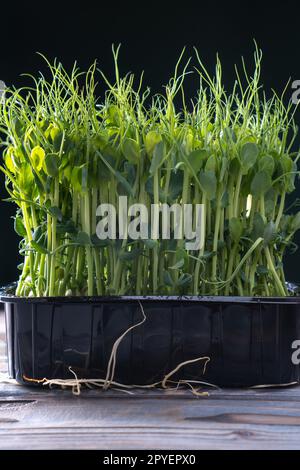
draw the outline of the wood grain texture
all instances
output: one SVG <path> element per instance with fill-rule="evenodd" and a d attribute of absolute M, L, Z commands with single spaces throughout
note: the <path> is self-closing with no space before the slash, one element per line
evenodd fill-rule
<path fill-rule="evenodd" d="M 230 390 L 209 390 L 209 398 L 195 398 L 187 390 L 172 391 L 146 390 L 138 390 L 132 395 L 112 390 L 105 392 L 95 390 L 84 391 L 80 397 L 75 397 L 68 391 L 42 389 L 11 384 L 0 384 L 0 449 L 192 449 L 300 449 L 300 387 L 294 387 L 274 389 Z M 0 314 L 0 368 L 5 366 L 4 316 Z"/>

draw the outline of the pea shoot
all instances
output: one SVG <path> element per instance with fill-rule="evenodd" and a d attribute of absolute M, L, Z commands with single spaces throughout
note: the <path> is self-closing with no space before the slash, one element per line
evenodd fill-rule
<path fill-rule="evenodd" d="M 291 151 L 298 136 L 291 105 L 286 106 L 275 91 L 268 100 L 260 85 L 261 52 L 256 48 L 254 73 L 250 77 L 243 62 L 242 75 L 236 68 L 236 81 L 231 92 L 227 93 L 223 87 L 221 62 L 217 59 L 215 74 L 209 75 L 196 50 L 196 66 L 193 72 L 199 75 L 200 85 L 195 98 L 189 106 L 184 97 L 189 61 L 180 73 L 182 54 L 164 94 L 151 96 L 148 88 L 143 92 L 141 79 L 136 90 L 133 74 L 120 77 L 118 66 L 119 48 L 113 50 L 116 75 L 115 83 L 110 83 L 94 63 L 86 73 L 80 72 L 76 65 L 69 74 L 58 61 L 47 63 L 51 74 L 49 81 L 42 75 L 33 78 L 33 86 L 18 89 L 7 89 L 0 105 L 0 131 L 4 137 L 2 143 L 3 162 L 1 169 L 5 175 L 9 200 L 16 204 L 15 229 L 21 238 L 20 251 L 24 258 L 16 293 L 20 296 L 144 295 L 207 295 L 288 296 L 284 274 L 283 257 L 300 225 L 300 213 L 289 215 L 285 213 L 286 195 L 294 191 L 299 154 Z M 117 207 L 119 197 L 126 195 L 131 205 L 136 202 L 145 204 L 150 210 L 151 204 L 204 204 L 205 241 L 200 251 L 187 251 L 183 240 L 140 239 L 100 240 L 96 235 L 96 213 L 99 203 L 109 203 Z M 101 102 L 97 97 L 97 79 L 104 78 L 107 93 Z"/>

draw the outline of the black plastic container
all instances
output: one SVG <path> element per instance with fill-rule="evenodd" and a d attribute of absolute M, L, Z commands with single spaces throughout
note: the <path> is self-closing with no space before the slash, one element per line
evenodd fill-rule
<path fill-rule="evenodd" d="M 118 349 L 115 380 L 127 384 L 148 384 L 161 380 L 181 362 L 207 355 L 211 359 L 203 376 L 203 363 L 196 363 L 183 367 L 174 379 L 201 380 L 225 387 L 299 383 L 299 365 L 292 363 L 292 343 L 300 337 L 300 297 L 273 298 L 217 297 L 113 297 L 73 298 L 18 298 L 7 294 L 0 298 L 5 305 L 9 366 L 9 374 L 19 382 L 31 384 L 23 377 L 36 379 L 67 378 L 73 377 L 68 369 L 70 365 L 80 378 L 105 378 L 107 365 L 114 342 L 122 333 L 143 318 L 138 299 L 142 303 L 147 320 L 124 337 Z"/>

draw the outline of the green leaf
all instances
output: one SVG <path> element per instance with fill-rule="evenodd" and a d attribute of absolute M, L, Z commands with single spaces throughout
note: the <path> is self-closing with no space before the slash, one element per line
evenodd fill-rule
<path fill-rule="evenodd" d="M 126 261 L 130 261 L 136 259 L 142 252 L 142 250 L 138 248 L 136 248 L 129 251 L 125 250 L 121 250 L 118 255 L 120 260 Z"/>
<path fill-rule="evenodd" d="M 265 213 L 268 219 L 272 218 L 273 212 L 274 212 L 274 208 L 276 204 L 277 198 L 277 192 L 273 189 L 275 188 L 271 187 L 264 196 L 265 200 Z"/>
<path fill-rule="evenodd" d="M 164 271 L 163 275 L 163 279 L 164 283 L 165 284 L 170 287 L 173 287 L 174 285 L 172 278 L 169 272 L 168 271 Z"/>
<path fill-rule="evenodd" d="M 48 210 L 52 217 L 56 218 L 59 222 L 61 222 L 63 217 L 62 214 L 61 210 L 58 207 L 54 206 L 53 206 L 48 209 Z"/>
<path fill-rule="evenodd" d="M 115 145 L 108 143 L 105 147 L 103 151 L 103 157 L 110 162 L 111 166 L 115 167 L 115 161 L 118 160 L 118 159 L 120 155 Z"/>
<path fill-rule="evenodd" d="M 22 237 L 26 237 L 27 235 L 27 233 L 25 227 L 21 218 L 21 217 L 16 216 L 14 220 L 14 229 L 17 234 Z"/>
<path fill-rule="evenodd" d="M 109 238 L 102 240 L 96 235 L 98 234 L 93 234 L 91 237 L 91 241 L 93 246 L 99 247 L 99 248 L 108 246 L 110 244 L 111 240 Z"/>
<path fill-rule="evenodd" d="M 31 170 L 31 167 L 25 162 L 20 165 L 20 171 L 18 174 L 18 183 L 27 194 L 28 195 L 32 193 L 33 188 L 34 176 Z"/>
<path fill-rule="evenodd" d="M 33 173 L 34 177 L 35 184 L 40 194 L 40 195 L 44 195 L 45 191 L 45 188 L 42 182 L 38 176 L 36 172 Z"/>
<path fill-rule="evenodd" d="M 300 211 L 295 214 L 297 215 L 294 215 L 291 223 L 291 228 L 293 232 L 294 232 L 300 229 Z"/>
<path fill-rule="evenodd" d="M 151 177 L 152 178 L 148 178 L 145 185 L 145 189 L 147 193 L 151 196 L 153 196 L 154 192 L 153 178 Z"/>
<path fill-rule="evenodd" d="M 44 234 L 43 230 L 41 225 L 37 227 L 34 231 L 32 237 L 34 241 L 39 242 L 42 237 Z"/>
<path fill-rule="evenodd" d="M 292 221 L 294 217 L 293 215 L 286 215 L 286 214 L 281 217 L 279 225 L 280 229 L 280 231 L 287 233 L 291 227 Z M 300 217 L 298 218 L 300 219 Z M 300 224 L 300 220 L 299 221 Z"/>
<path fill-rule="evenodd" d="M 125 179 L 120 172 L 116 171 L 114 172 L 115 176 L 119 183 L 123 188 L 124 189 L 126 194 L 132 196 L 134 196 L 133 189 L 132 185 Z"/>
<path fill-rule="evenodd" d="M 162 141 L 161 141 L 155 145 L 152 158 L 149 172 L 152 177 L 154 174 L 159 168 L 161 166 L 166 155 L 164 142 Z"/>
<path fill-rule="evenodd" d="M 73 187 L 74 190 L 78 192 L 81 192 L 80 175 L 80 167 L 76 166 L 72 169 L 71 176 L 71 183 Z"/>
<path fill-rule="evenodd" d="M 173 203 L 182 192 L 183 178 L 183 171 L 182 173 L 181 171 L 176 173 L 172 172 L 171 174 L 168 192 L 167 194 L 167 198 L 168 202 Z M 153 181 L 152 178 L 151 181 Z"/>
<path fill-rule="evenodd" d="M 115 168 L 114 168 L 116 163 L 113 157 L 112 157 L 108 155 L 102 155 L 98 152 L 98 156 L 100 156 L 100 161 L 98 164 L 98 171 L 96 176 L 100 184 L 99 188 L 100 187 L 103 181 L 107 181 L 107 179 L 111 177 L 111 174 L 114 174 Z"/>
<path fill-rule="evenodd" d="M 48 254 L 48 250 L 40 243 L 37 242 L 33 240 L 30 243 L 31 247 L 37 252 L 41 254 Z"/>
<path fill-rule="evenodd" d="M 45 170 L 48 176 L 55 177 L 58 175 L 58 160 L 56 155 L 52 154 L 47 154 L 45 158 Z"/>
<path fill-rule="evenodd" d="M 136 164 L 139 162 L 140 158 L 140 149 L 138 143 L 134 140 L 130 138 L 125 138 L 122 145 L 122 151 L 126 159 L 131 163 Z"/>
<path fill-rule="evenodd" d="M 182 260 L 180 259 L 188 260 L 188 256 L 187 252 L 184 248 L 178 247 L 177 246 L 175 256 L 176 262 Z"/>
<path fill-rule="evenodd" d="M 61 131 L 60 131 L 59 127 L 55 126 L 57 125 L 51 124 L 50 125 L 50 130 L 49 128 L 50 136 L 51 137 L 53 144 L 54 142 L 56 137 L 60 135 L 61 135 Z"/>
<path fill-rule="evenodd" d="M 30 156 L 32 164 L 35 170 L 38 172 L 42 169 L 44 163 L 45 157 L 45 152 L 43 148 L 39 146 L 35 146 L 32 150 Z"/>
<path fill-rule="evenodd" d="M 240 159 L 241 163 L 242 171 L 243 174 L 247 174 L 249 170 L 249 169 L 253 167 L 257 159 L 259 153 L 259 149 L 257 145 L 256 144 L 251 142 L 246 142 L 242 147 L 240 153 Z"/>
<path fill-rule="evenodd" d="M 17 136 L 20 138 L 22 138 L 24 133 L 24 125 L 21 119 L 15 118 L 13 122 L 15 131 Z"/>
<path fill-rule="evenodd" d="M 64 137 L 64 133 L 60 131 L 59 131 L 55 133 L 53 140 L 53 147 L 55 152 L 59 152 L 61 148 L 63 137 Z"/>
<path fill-rule="evenodd" d="M 119 108 L 115 105 L 110 105 L 107 109 L 107 115 L 109 120 L 112 125 L 119 127 L 121 123 L 121 114 Z"/>
<path fill-rule="evenodd" d="M 265 171 L 270 174 L 271 177 L 274 171 L 275 165 L 273 157 L 269 155 L 266 156 L 264 156 L 259 160 L 258 165 L 259 171 Z"/>
<path fill-rule="evenodd" d="M 51 201 L 49 198 L 44 202 L 44 206 L 47 211 L 51 206 Z"/>
<path fill-rule="evenodd" d="M 177 286 L 182 287 L 191 283 L 192 281 L 193 276 L 191 274 L 187 273 L 183 273 L 178 280 L 176 284 Z"/>
<path fill-rule="evenodd" d="M 149 157 L 151 157 L 153 153 L 155 147 L 162 139 L 161 135 L 158 132 L 154 131 L 149 131 L 145 137 L 145 145 L 146 151 Z"/>
<path fill-rule="evenodd" d="M 236 243 L 238 243 L 242 235 L 243 231 L 243 226 L 241 220 L 237 218 L 231 218 L 229 221 L 229 231 L 231 239 Z"/>
<path fill-rule="evenodd" d="M 206 260 L 211 258 L 217 253 L 214 251 L 205 251 L 201 258 Z"/>
<path fill-rule="evenodd" d="M 276 227 L 274 223 L 275 222 L 270 221 L 265 227 L 264 233 L 263 235 L 264 241 L 264 245 L 266 245 L 270 244 L 275 241 L 277 233 L 276 231 Z"/>
<path fill-rule="evenodd" d="M 226 190 L 225 190 L 222 195 L 221 200 L 221 208 L 226 208 L 229 204 L 229 192 Z"/>
<path fill-rule="evenodd" d="M 256 173 L 253 179 L 252 180 L 250 190 L 252 195 L 256 197 L 259 197 L 267 192 L 270 188 L 272 184 L 270 174 L 263 170 Z"/>
<path fill-rule="evenodd" d="M 253 220 L 253 227 L 251 235 L 251 239 L 255 242 L 258 238 L 263 238 L 264 236 L 265 224 L 263 219 L 260 213 L 256 212 L 254 215 Z"/>
<path fill-rule="evenodd" d="M 178 270 L 182 268 L 184 265 L 185 261 L 182 257 L 178 262 L 174 263 L 176 264 L 168 268 L 174 270 Z"/>
<path fill-rule="evenodd" d="M 198 173 L 202 167 L 204 162 L 208 157 L 208 151 L 204 149 L 196 149 L 189 154 L 187 158 L 189 162 L 195 173 Z"/>
<path fill-rule="evenodd" d="M 265 275 L 269 273 L 269 271 L 267 267 L 263 265 L 259 265 L 256 270 L 257 274 L 260 275 Z"/>
<path fill-rule="evenodd" d="M 289 156 L 285 155 L 281 157 L 280 162 L 284 176 L 282 178 L 282 182 L 284 185 L 285 190 L 289 193 L 293 191 L 295 188 L 295 183 L 294 185 L 297 168 L 297 165 Z"/>
<path fill-rule="evenodd" d="M 152 249 L 158 246 L 158 242 L 157 240 L 149 239 L 144 239 L 143 241 L 146 247 L 150 249 Z"/>
<path fill-rule="evenodd" d="M 13 157 L 12 156 L 12 148 L 10 147 L 6 153 L 4 159 L 6 167 L 10 172 L 14 174 L 16 173 L 16 169 Z"/>
<path fill-rule="evenodd" d="M 77 229 L 73 220 L 69 219 L 71 220 L 64 221 L 63 223 L 58 223 L 56 229 L 58 234 L 67 234 L 65 233 L 71 234 L 75 234 L 77 233 Z"/>
<path fill-rule="evenodd" d="M 285 155 L 283 156 L 282 156 L 280 160 L 280 164 L 282 168 L 283 173 L 288 173 L 292 171 L 293 171 L 294 167 L 294 163 L 292 159 L 289 156 Z"/>
<path fill-rule="evenodd" d="M 125 178 L 131 186 L 133 186 L 135 182 L 136 176 L 136 167 L 132 164 L 128 162 L 125 162 L 124 167 L 124 173 L 123 173 Z"/>
<path fill-rule="evenodd" d="M 236 158 L 232 158 L 231 162 L 230 160 L 229 171 L 229 175 L 232 176 L 237 177 L 238 173 L 239 174 L 241 167 L 240 161 L 235 157 Z"/>
<path fill-rule="evenodd" d="M 77 235 L 75 241 L 77 244 L 82 245 L 91 245 L 91 242 L 90 237 L 86 232 L 80 231 Z"/>
<path fill-rule="evenodd" d="M 208 159 L 205 166 L 205 172 L 210 171 L 215 173 L 217 168 L 217 159 L 215 155 L 211 155 Z"/>
<path fill-rule="evenodd" d="M 199 177 L 199 181 L 202 189 L 206 194 L 208 199 L 211 200 L 215 198 L 216 194 L 217 182 L 216 177 L 213 171 L 203 171 L 203 169 L 200 173 Z"/>

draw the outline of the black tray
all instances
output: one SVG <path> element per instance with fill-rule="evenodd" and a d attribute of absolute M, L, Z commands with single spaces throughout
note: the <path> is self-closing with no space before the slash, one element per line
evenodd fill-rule
<path fill-rule="evenodd" d="M 109 297 L 19 298 L 12 295 L 1 295 L 0 300 L 5 303 L 6 325 L 10 376 L 20 383 L 33 384 L 26 379 L 58 378 L 62 379 L 73 378 L 68 366 L 73 368 L 79 378 L 105 378 L 108 362 L 114 342 L 122 333 L 143 318 L 139 300 L 142 304 L 147 318 L 144 323 L 125 336 L 118 349 L 115 380 L 125 384 L 148 384 L 159 381 L 180 363 L 203 356 L 211 357 L 203 376 L 203 363 L 197 362 L 183 367 L 172 379 L 201 380 L 225 387 L 289 384 L 300 381 L 299 365 L 292 363 L 292 343 L 300 337 L 300 297 L 273 298 L 217 297 Z"/>

